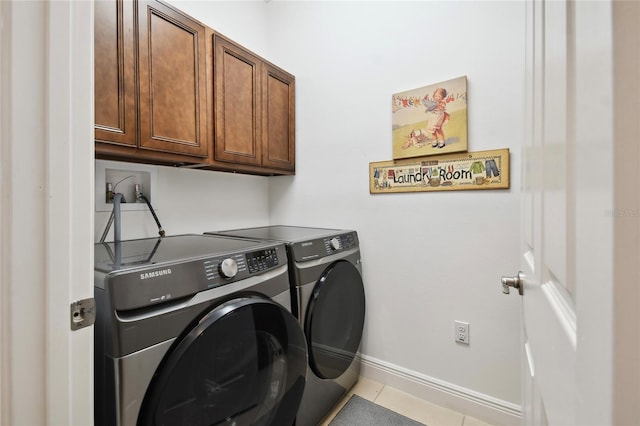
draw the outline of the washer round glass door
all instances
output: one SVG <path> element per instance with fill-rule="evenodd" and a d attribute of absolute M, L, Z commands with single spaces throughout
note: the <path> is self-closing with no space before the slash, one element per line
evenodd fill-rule
<path fill-rule="evenodd" d="M 216 425 L 220 424 L 239 425 L 292 425 L 304 390 L 307 357 L 304 336 L 298 321 L 279 304 L 258 296 L 251 296 L 231 300 L 212 309 L 189 331 L 176 341 L 158 369 L 146 393 L 139 417 L 139 425 Z"/>
<path fill-rule="evenodd" d="M 308 304 L 305 322 L 305 333 L 308 340 L 309 362 L 312 371 L 319 377 L 325 379 L 334 379 L 340 376 L 348 369 L 356 355 L 362 337 L 365 314 L 365 299 L 364 288 L 360 273 L 349 261 L 340 260 L 327 267 L 315 285 L 313 292 Z"/>

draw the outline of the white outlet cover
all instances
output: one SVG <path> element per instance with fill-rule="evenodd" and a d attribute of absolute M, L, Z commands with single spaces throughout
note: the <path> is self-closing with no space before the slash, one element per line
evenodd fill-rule
<path fill-rule="evenodd" d="M 469 322 L 457 321 L 457 319 L 454 323 L 454 335 L 455 341 L 461 343 L 465 344 L 469 344 L 470 337 L 469 330 Z"/>

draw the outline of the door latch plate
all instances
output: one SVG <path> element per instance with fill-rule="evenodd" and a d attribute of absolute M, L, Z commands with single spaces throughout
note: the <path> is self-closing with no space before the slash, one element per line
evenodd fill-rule
<path fill-rule="evenodd" d="M 72 331 L 73 331 L 90 326 L 94 324 L 96 315 L 95 308 L 95 299 L 90 298 L 72 302 L 70 305 L 70 326 Z"/>

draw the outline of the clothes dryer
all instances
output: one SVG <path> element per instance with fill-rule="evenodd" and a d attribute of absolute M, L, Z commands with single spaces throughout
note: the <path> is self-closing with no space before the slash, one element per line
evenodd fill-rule
<path fill-rule="evenodd" d="M 112 426 L 183 425 L 292 425 L 303 394 L 307 364 L 306 341 L 299 323 L 290 311 L 290 292 L 286 251 L 283 244 L 245 239 L 196 235 L 182 235 L 169 237 L 95 244 L 95 294 L 97 313 L 95 332 L 95 424 Z"/>
<path fill-rule="evenodd" d="M 210 233 L 286 243 L 292 287 L 292 308 L 304 330 L 307 341 L 309 366 L 305 391 L 296 420 L 296 426 L 315 426 L 357 381 L 360 370 L 360 361 L 357 355 L 362 336 L 365 316 L 365 295 L 361 272 L 361 259 L 357 231 L 277 225 L 272 226 L 231 230 Z"/>

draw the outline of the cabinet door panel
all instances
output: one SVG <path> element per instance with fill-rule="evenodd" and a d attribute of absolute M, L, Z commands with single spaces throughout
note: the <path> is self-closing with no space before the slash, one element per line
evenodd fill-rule
<path fill-rule="evenodd" d="M 232 162 L 238 164 L 261 165 L 260 129 L 260 121 L 261 117 L 258 111 L 260 104 L 260 59 L 233 43 L 217 35 L 214 35 L 214 48 L 215 52 L 214 67 L 215 107 L 215 160 L 220 161 Z"/>
<path fill-rule="evenodd" d="M 263 166 L 293 171 L 295 167 L 295 84 L 294 77 L 265 63 L 263 86 L 263 156 L 262 160 Z"/>
<path fill-rule="evenodd" d="M 140 131 L 140 148 L 150 149 L 203 157 L 207 156 L 206 111 L 206 78 L 205 27 L 183 15 L 159 3 L 143 1 L 139 2 L 139 23 Z"/>
<path fill-rule="evenodd" d="M 133 26 L 133 2 L 120 0 L 116 1 L 97 1 L 94 6 L 95 92 L 95 141 L 135 146 L 137 138 L 136 107 L 135 78 L 135 52 Z"/>

